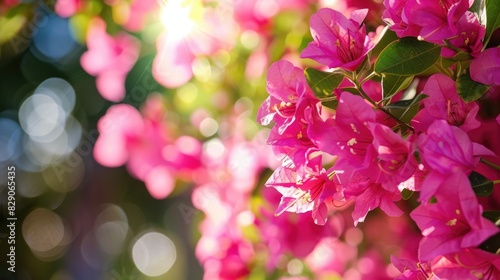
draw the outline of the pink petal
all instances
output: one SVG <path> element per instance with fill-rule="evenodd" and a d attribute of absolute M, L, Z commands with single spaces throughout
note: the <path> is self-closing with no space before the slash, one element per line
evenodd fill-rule
<path fill-rule="evenodd" d="M 175 186 L 175 181 L 167 167 L 162 166 L 158 166 L 149 172 L 144 180 L 147 188 L 149 192 L 154 198 L 159 199 L 163 199 L 167 197 L 173 190 Z"/>

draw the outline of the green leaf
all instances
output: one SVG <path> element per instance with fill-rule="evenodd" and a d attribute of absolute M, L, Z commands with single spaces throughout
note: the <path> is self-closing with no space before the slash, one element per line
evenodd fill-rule
<path fill-rule="evenodd" d="M 407 200 L 411 198 L 414 193 L 413 191 L 407 189 L 403 189 L 401 193 L 402 194 L 402 198 L 405 200 Z"/>
<path fill-rule="evenodd" d="M 485 177 L 479 173 L 478 173 L 474 171 L 469 175 L 469 180 L 474 191 L 476 195 L 481 196 L 489 196 L 493 191 L 494 184 Z"/>
<path fill-rule="evenodd" d="M 382 78 L 382 90 L 383 98 L 384 100 L 390 98 L 400 91 L 405 89 L 410 85 L 413 80 L 414 76 L 406 76 L 388 75 L 384 75 Z"/>
<path fill-rule="evenodd" d="M 457 78 L 456 83 L 456 87 L 459 95 L 463 101 L 467 102 L 471 102 L 476 100 L 483 96 L 487 92 L 490 87 L 486 85 L 473 81 L 470 76 L 469 70 L 467 70 Z"/>
<path fill-rule="evenodd" d="M 479 248 L 485 251 L 495 254 L 500 254 L 500 233 L 497 233 L 489 238 L 479 245 Z"/>
<path fill-rule="evenodd" d="M 402 121 L 408 124 L 414 116 L 418 113 L 419 109 L 419 105 L 422 100 L 428 97 L 426 94 L 420 93 L 413 98 L 409 100 L 403 100 L 392 103 L 383 107 L 390 110 L 393 115 L 397 117 Z"/>
<path fill-rule="evenodd" d="M 341 74 L 333 72 L 325 72 L 321 71 L 311 68 L 306 68 L 304 72 L 305 76 L 310 87 L 313 91 L 316 97 L 321 98 L 327 97 L 332 95 L 334 90 L 339 86 L 345 76 Z"/>
<path fill-rule="evenodd" d="M 379 54 L 391 43 L 399 39 L 399 38 L 395 32 L 389 29 L 389 26 L 386 26 L 382 32 L 381 37 L 375 47 L 371 50 L 370 55 L 372 57 L 378 57 Z"/>
<path fill-rule="evenodd" d="M 500 27 L 500 16 L 499 18 L 500 10 L 500 1 L 496 0 L 486 0 L 485 4 L 486 6 L 486 26 L 485 45 L 486 45 L 494 31 L 499 27 Z"/>
<path fill-rule="evenodd" d="M 338 106 L 338 100 L 329 100 L 327 101 L 322 101 L 322 105 L 329 108 L 336 110 Z"/>
<path fill-rule="evenodd" d="M 441 47 L 435 44 L 423 41 L 420 41 L 413 37 L 405 37 L 388 45 L 380 54 L 375 64 L 374 71 L 380 74 L 388 74 L 404 76 L 416 75 L 422 73 L 436 63 L 440 57 Z"/>

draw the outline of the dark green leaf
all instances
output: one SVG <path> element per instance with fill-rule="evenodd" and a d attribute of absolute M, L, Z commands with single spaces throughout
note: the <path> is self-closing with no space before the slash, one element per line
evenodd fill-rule
<path fill-rule="evenodd" d="M 391 43 L 397 40 L 398 40 L 398 38 L 397 34 L 393 31 L 389 29 L 388 25 L 383 31 L 380 39 L 376 45 L 372 50 L 370 53 L 371 58 L 372 57 L 376 57 Z"/>
<path fill-rule="evenodd" d="M 328 101 L 322 101 L 322 105 L 329 108 L 336 110 L 338 106 L 338 100 L 330 100 Z"/>
<path fill-rule="evenodd" d="M 493 191 L 494 184 L 485 177 L 479 173 L 473 171 L 469 176 L 469 180 L 474 191 L 476 195 L 481 196 L 489 196 Z"/>
<path fill-rule="evenodd" d="M 428 97 L 427 95 L 421 93 L 416 95 L 413 99 L 408 100 L 404 100 L 392 103 L 384 107 L 390 110 L 393 115 L 397 117 L 402 121 L 408 124 L 414 116 L 418 113 L 419 109 L 419 105 L 422 100 Z"/>
<path fill-rule="evenodd" d="M 321 71 L 311 68 L 306 68 L 304 72 L 305 76 L 310 87 L 313 91 L 316 96 L 320 99 L 326 97 L 331 96 L 334 90 L 339 86 L 342 81 L 344 77 L 343 75 L 339 73 L 325 72 Z"/>
<path fill-rule="evenodd" d="M 490 237 L 481 244 L 480 243 L 479 248 L 485 251 L 495 254 L 499 254 L 500 252 L 500 233 L 498 233 Z"/>
<path fill-rule="evenodd" d="M 485 7 L 484 0 L 474 0 L 474 2 L 470 8 L 469 7 L 469 11 L 473 12 L 474 13 L 475 13 L 479 18 L 482 13 Z M 480 22 L 480 23 L 484 24 L 481 22 Z M 481 20 L 480 18 L 479 20 Z"/>
<path fill-rule="evenodd" d="M 500 211 L 492 210 L 488 211 L 484 211 L 482 214 L 482 216 L 491 221 L 494 223 L 496 224 L 494 225 L 500 226 Z"/>
<path fill-rule="evenodd" d="M 390 98 L 400 91 L 405 89 L 410 85 L 413 80 L 414 76 L 403 76 L 391 75 L 387 74 L 382 77 L 382 90 L 383 98 L 384 100 Z"/>
<path fill-rule="evenodd" d="M 409 108 L 407 107 L 413 106 L 417 104 L 422 100 L 428 96 L 424 94 L 417 94 L 413 99 L 407 100 L 403 100 L 392 103 L 385 106 L 386 109 L 396 109 L 405 110 Z"/>
<path fill-rule="evenodd" d="M 411 198 L 414 192 L 410 190 L 407 189 L 403 189 L 401 193 L 404 200 L 407 200 Z"/>
<path fill-rule="evenodd" d="M 453 56 L 453 60 L 458 61 L 467 61 L 472 59 L 473 57 L 467 52 L 462 51 L 457 53 Z"/>
<path fill-rule="evenodd" d="M 496 0 L 486 0 L 486 27 L 485 42 L 488 42 L 493 32 L 499 27 L 500 27 L 500 16 L 499 18 L 500 10 L 500 1 Z"/>
<path fill-rule="evenodd" d="M 473 81 L 470 77 L 469 71 L 468 70 L 457 78 L 456 83 L 457 90 L 459 95 L 465 102 L 469 102 L 477 100 L 485 94 L 489 88 L 489 86 Z"/>
<path fill-rule="evenodd" d="M 381 53 L 378 58 L 374 70 L 380 74 L 389 74 L 405 76 L 420 74 L 436 63 L 440 57 L 441 47 L 435 44 L 423 41 L 420 41 L 412 37 L 405 37 L 388 45 Z"/>

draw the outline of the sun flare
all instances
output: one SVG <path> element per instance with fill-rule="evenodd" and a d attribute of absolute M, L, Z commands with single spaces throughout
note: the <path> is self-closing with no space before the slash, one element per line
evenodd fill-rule
<path fill-rule="evenodd" d="M 195 26 L 196 22 L 195 6 L 197 1 L 189 0 L 169 0 L 161 3 L 160 18 L 161 22 L 167 32 L 168 37 L 172 39 L 181 39 L 187 36 L 192 31 Z"/>

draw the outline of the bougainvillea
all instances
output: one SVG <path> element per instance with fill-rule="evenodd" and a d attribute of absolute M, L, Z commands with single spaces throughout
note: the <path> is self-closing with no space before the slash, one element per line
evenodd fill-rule
<path fill-rule="evenodd" d="M 183 194 L 192 200 L 178 209 L 194 234 L 193 253 L 204 271 L 203 279 L 498 279 L 500 275 L 500 192 L 496 188 L 500 181 L 500 91 L 499 4 L 493 0 L 335 0 L 331 1 L 295 0 L 146 1 L 138 0 L 58 0 L 50 7 L 75 34 L 74 43 L 84 46 L 77 60 L 96 93 L 102 104 L 89 115 L 101 114 L 97 123 L 98 136 L 91 154 L 98 163 L 109 168 L 122 166 L 153 198 L 170 203 Z M 26 1 L 8 1 L 0 5 L 0 23 L 11 24 L 22 21 L 8 12 Z M 0 32 L 0 45 L 10 34 Z M 41 57 L 34 46 L 30 51 Z"/>

